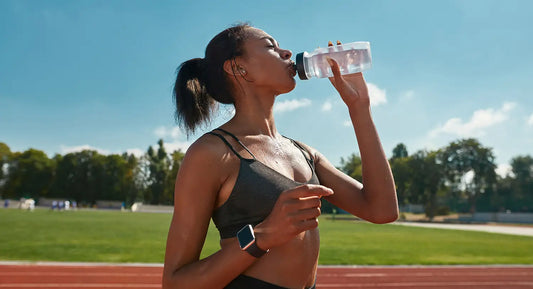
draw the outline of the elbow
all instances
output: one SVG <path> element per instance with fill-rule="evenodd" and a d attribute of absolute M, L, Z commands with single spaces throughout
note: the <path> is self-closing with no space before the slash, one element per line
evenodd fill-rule
<path fill-rule="evenodd" d="M 163 271 L 162 280 L 162 289 L 166 289 L 175 288 L 177 283 L 175 275 L 175 271 L 173 272 L 169 272 L 165 270 Z"/>
<path fill-rule="evenodd" d="M 172 280 L 172 278 L 167 274 L 163 274 L 162 281 L 162 289 L 167 289 L 171 288 Z"/>
<path fill-rule="evenodd" d="M 399 215 L 396 213 L 397 214 L 392 214 L 376 217 L 371 220 L 372 223 L 377 224 L 385 224 L 394 222 L 398 219 Z"/>
<path fill-rule="evenodd" d="M 369 221 L 375 224 L 385 224 L 395 222 L 399 217 L 399 211 L 397 205 L 396 208 L 391 209 L 386 211 L 382 211 L 381 213 L 377 214 L 374 215 Z"/>

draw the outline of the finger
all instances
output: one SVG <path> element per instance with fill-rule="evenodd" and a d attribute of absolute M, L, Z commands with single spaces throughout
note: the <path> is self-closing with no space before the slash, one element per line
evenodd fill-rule
<path fill-rule="evenodd" d="M 342 78 L 339 65 L 338 64 L 333 58 L 327 57 L 326 58 L 331 68 L 333 75 L 334 76 L 329 78 L 329 79 L 334 86 L 338 89 L 340 87 L 342 80 Z"/>
<path fill-rule="evenodd" d="M 312 197 L 314 196 L 317 197 L 329 196 L 333 194 L 333 190 L 324 186 L 320 185 L 305 184 L 307 185 L 302 185 L 295 188 L 289 191 L 287 191 L 287 196 L 292 199 L 298 199 Z"/>
<path fill-rule="evenodd" d="M 301 198 L 298 200 L 293 200 L 297 209 L 301 210 L 304 209 L 314 208 L 321 207 L 321 201 L 320 197 L 314 196 L 310 197 Z"/>
<path fill-rule="evenodd" d="M 321 212 L 320 208 L 309 208 L 311 209 L 301 210 L 291 215 L 298 220 L 304 221 L 306 220 L 318 218 L 321 214 Z"/>
<path fill-rule="evenodd" d="M 300 232 L 301 232 L 317 228 L 319 222 L 317 218 L 311 218 L 313 219 L 308 219 L 304 221 L 298 223 L 296 226 Z"/>

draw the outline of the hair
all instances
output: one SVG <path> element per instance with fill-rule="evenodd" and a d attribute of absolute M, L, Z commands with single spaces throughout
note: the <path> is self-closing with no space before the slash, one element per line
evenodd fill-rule
<path fill-rule="evenodd" d="M 235 57 L 243 55 L 243 45 L 246 38 L 246 29 L 252 27 L 248 24 L 238 24 L 222 31 L 211 40 L 207 46 L 204 58 L 194 58 L 184 62 L 177 68 L 177 76 L 173 91 L 173 96 L 176 106 L 175 119 L 179 126 L 185 129 L 188 135 L 194 132 L 197 126 L 209 121 L 213 113 L 217 107 L 217 103 L 228 104 L 234 104 L 233 88 L 224 69 L 224 65 L 225 61 L 234 59 Z"/>

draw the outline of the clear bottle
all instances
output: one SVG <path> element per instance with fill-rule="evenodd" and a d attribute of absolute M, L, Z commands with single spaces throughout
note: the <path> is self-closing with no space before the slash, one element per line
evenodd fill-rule
<path fill-rule="evenodd" d="M 352 42 L 352 43 L 330 46 L 323 48 L 318 48 L 310 53 L 304 52 L 297 54 L 295 67 L 300 79 L 305 80 L 314 77 L 320 78 L 331 77 L 333 76 L 331 68 L 327 60 L 327 57 L 333 58 L 340 65 L 340 71 L 342 75 L 355 73 L 370 69 L 372 65 L 371 61 L 370 42 Z"/>

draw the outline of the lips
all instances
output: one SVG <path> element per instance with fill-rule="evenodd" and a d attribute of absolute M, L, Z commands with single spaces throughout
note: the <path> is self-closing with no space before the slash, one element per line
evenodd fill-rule
<path fill-rule="evenodd" d="M 292 77 L 295 77 L 297 73 L 296 71 L 295 64 L 293 61 L 290 61 L 289 65 L 287 66 L 289 66 L 289 70 Z"/>

